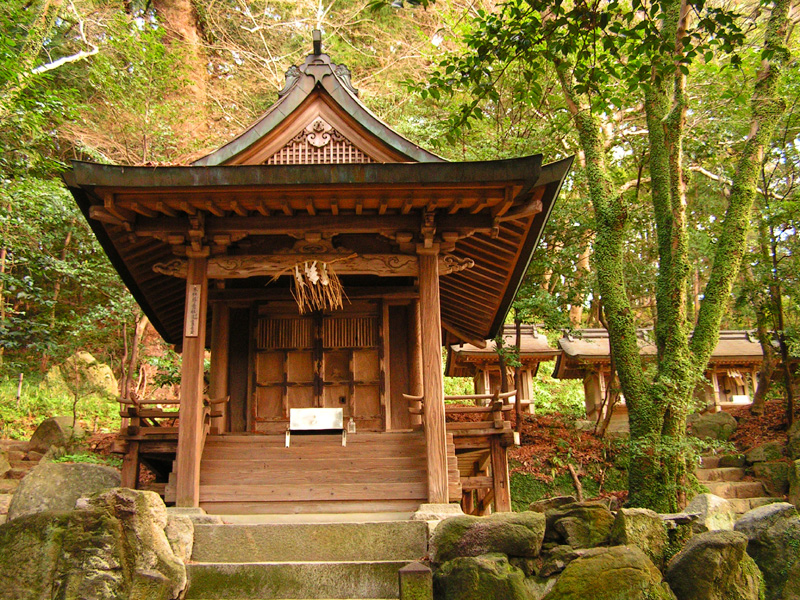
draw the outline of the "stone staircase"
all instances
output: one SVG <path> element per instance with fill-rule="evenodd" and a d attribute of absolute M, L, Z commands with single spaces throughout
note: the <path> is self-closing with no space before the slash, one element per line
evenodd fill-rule
<path fill-rule="evenodd" d="M 745 468 L 739 467 L 719 467 L 720 458 L 715 456 L 704 456 L 700 466 L 695 472 L 700 484 L 706 487 L 710 493 L 726 499 L 732 504 L 736 513 L 742 514 L 754 508 L 783 500 L 768 495 L 762 483 L 756 480 L 748 480 Z"/>
<path fill-rule="evenodd" d="M 38 465 L 42 455 L 28 450 L 29 442 L 12 440 L 0 440 L 0 450 L 7 458 L 10 468 L 5 474 L 0 474 L 0 524 L 5 522 L 13 493 L 15 492 L 21 480 Z"/>
<path fill-rule="evenodd" d="M 386 599 L 399 597 L 398 570 L 427 554 L 428 527 L 425 521 L 385 521 L 374 522 L 196 524 L 191 562 L 187 566 L 189 580 L 186 600 L 251 599 Z"/>

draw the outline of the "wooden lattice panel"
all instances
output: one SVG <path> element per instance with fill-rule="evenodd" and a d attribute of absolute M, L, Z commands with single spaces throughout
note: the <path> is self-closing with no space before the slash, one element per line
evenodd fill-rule
<path fill-rule="evenodd" d="M 322 332 L 322 340 L 324 348 L 353 348 L 374 347 L 378 346 L 378 317 L 348 317 L 346 318 L 328 318 L 323 321 Z"/>
<path fill-rule="evenodd" d="M 257 337 L 256 342 L 258 349 L 284 349 L 309 348 L 313 346 L 314 332 L 314 324 L 312 319 L 297 317 L 293 318 L 263 318 L 258 321 Z"/>
<path fill-rule="evenodd" d="M 294 137 L 282 148 L 266 160 L 263 164 L 274 165 L 321 164 L 340 164 L 371 163 L 375 161 L 361 150 L 342 134 L 318 116 L 313 122 Z"/>

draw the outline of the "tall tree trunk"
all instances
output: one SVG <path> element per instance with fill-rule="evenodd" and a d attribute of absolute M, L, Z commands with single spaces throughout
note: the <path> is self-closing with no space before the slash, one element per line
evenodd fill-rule
<path fill-rule="evenodd" d="M 192 106 L 184 111 L 183 134 L 197 136 L 207 130 L 207 123 L 205 106 L 207 94 L 207 67 L 200 20 L 192 0 L 154 0 L 153 5 L 157 13 L 161 18 L 167 30 L 171 32 L 173 38 L 181 43 L 186 53 L 187 75 L 191 84 L 188 89 L 181 92 L 182 96 L 187 90 L 192 97 L 188 99 Z"/>

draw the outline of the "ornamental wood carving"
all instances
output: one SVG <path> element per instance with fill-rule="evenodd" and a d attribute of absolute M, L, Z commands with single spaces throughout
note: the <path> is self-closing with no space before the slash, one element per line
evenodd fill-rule
<path fill-rule="evenodd" d="M 253 255 L 243 256 L 215 257 L 208 260 L 207 277 L 211 279 L 238 279 L 259 276 L 275 276 L 287 272 L 299 263 L 323 262 L 332 265 L 338 275 L 376 275 L 384 277 L 416 277 L 419 273 L 418 256 L 398 254 L 347 255 L 324 253 L 322 254 L 281 254 L 257 256 Z M 439 275 L 445 275 L 471 268 L 475 264 L 472 259 L 457 257 L 453 255 L 441 255 L 439 259 Z M 187 260 L 175 259 L 165 263 L 158 263 L 152 267 L 155 272 L 172 277 L 185 278 L 188 268 Z"/>
<path fill-rule="evenodd" d="M 282 148 L 266 160 L 264 164 L 276 165 L 295 164 L 335 164 L 358 163 L 373 163 L 373 159 L 356 146 L 346 137 L 321 117 L 317 117 Z"/>

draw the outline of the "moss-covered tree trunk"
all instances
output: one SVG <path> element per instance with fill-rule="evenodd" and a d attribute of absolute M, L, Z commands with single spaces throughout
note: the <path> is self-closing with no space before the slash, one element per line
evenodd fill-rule
<path fill-rule="evenodd" d="M 788 19 L 788 0 L 774 1 L 765 38 L 764 57 L 753 92 L 750 134 L 738 162 L 727 211 L 723 221 L 714 262 L 693 332 L 686 314 L 691 271 L 688 256 L 688 239 L 682 158 L 682 144 L 687 103 L 684 70 L 680 66 L 681 46 L 689 13 L 686 0 L 668 0 L 663 4 L 660 29 L 663 47 L 670 49 L 655 60 L 645 102 L 649 133 L 651 183 L 659 249 L 659 270 L 656 295 L 657 308 L 656 343 L 658 354 L 654 376 L 646 378 L 640 356 L 635 325 L 623 274 L 627 206 L 623 195 L 616 192 L 607 168 L 602 130 L 585 97 L 576 94 L 568 65 L 557 64 L 560 82 L 586 157 L 586 174 L 595 214 L 597 232 L 593 259 L 609 333 L 610 347 L 630 413 L 631 457 L 629 476 L 629 504 L 671 513 L 681 508 L 686 470 L 685 451 L 686 421 L 694 388 L 699 381 L 717 343 L 722 315 L 728 306 L 731 290 L 740 266 L 762 158 L 784 105 L 775 92 L 780 71 L 789 56 L 784 44 Z"/>

